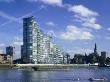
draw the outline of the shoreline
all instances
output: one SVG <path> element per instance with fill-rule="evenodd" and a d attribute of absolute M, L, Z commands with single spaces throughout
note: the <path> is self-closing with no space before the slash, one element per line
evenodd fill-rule
<path fill-rule="evenodd" d="M 95 67 L 99 67 L 97 66 L 91 66 L 88 64 L 0 64 L 0 70 L 3 69 L 22 69 L 26 70 L 24 69 L 28 70 L 41 71 L 48 71 L 61 70 L 69 70 L 75 68 L 82 68 Z"/>

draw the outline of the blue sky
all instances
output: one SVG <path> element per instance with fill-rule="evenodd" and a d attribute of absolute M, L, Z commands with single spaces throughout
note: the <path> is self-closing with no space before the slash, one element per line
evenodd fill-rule
<path fill-rule="evenodd" d="M 110 51 L 110 22 L 109 24 L 110 18 L 110 8 L 109 3 L 110 5 L 110 0 L 64 0 L 0 0 L 0 48 L 5 50 L 4 48 L 9 45 L 11 45 L 15 46 L 16 52 L 15 58 L 19 58 L 20 56 L 20 46 L 22 43 L 22 28 L 23 30 L 22 23 L 22 18 L 25 17 L 32 16 L 32 15 L 36 17 L 36 20 L 38 24 L 39 24 L 41 28 L 45 33 L 50 34 L 53 36 L 54 41 L 57 45 L 65 50 L 70 53 L 72 57 L 74 53 L 83 53 L 87 52 L 88 53 L 92 52 L 94 47 L 94 43 L 96 42 L 98 46 L 98 51 L 107 51 L 109 57 Z"/>

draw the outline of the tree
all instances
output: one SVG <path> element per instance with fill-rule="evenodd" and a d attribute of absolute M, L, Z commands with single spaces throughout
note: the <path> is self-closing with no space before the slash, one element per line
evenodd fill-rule
<path fill-rule="evenodd" d="M 80 64 L 84 64 L 84 55 L 80 54 L 75 54 L 74 56 L 74 60 L 75 62 L 73 63 Z"/>
<path fill-rule="evenodd" d="M 108 64 L 109 66 L 110 62 L 110 58 L 108 56 L 106 59 L 106 64 Z"/>
<path fill-rule="evenodd" d="M 98 63 L 99 61 L 99 55 L 95 54 L 96 53 L 92 53 L 88 55 L 88 59 L 89 63 L 94 64 L 94 63 Z"/>

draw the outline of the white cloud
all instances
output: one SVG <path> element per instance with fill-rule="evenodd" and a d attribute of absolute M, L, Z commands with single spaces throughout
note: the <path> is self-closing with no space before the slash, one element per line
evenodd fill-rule
<path fill-rule="evenodd" d="M 87 22 L 86 22 L 82 24 L 82 26 L 87 27 L 94 28 L 92 29 L 97 29 L 97 30 L 102 28 L 103 27 L 99 24 Z"/>
<path fill-rule="evenodd" d="M 20 23 L 22 23 L 22 21 L 15 17 L 9 15 L 1 11 L 0 12 L 0 16 L 9 20 L 14 21 Z"/>
<path fill-rule="evenodd" d="M 0 2 L 7 2 L 8 3 L 16 1 L 14 0 L 0 0 Z"/>
<path fill-rule="evenodd" d="M 110 28 L 106 29 L 109 31 L 110 31 Z"/>
<path fill-rule="evenodd" d="M 35 12 L 31 12 L 22 16 L 18 18 L 11 16 L 1 11 L 0 12 L 0 17 L 2 17 L 6 19 L 7 19 L 9 20 L 0 25 L 0 27 L 1 27 L 8 24 L 14 22 L 12 21 L 19 23 L 23 24 L 22 23 L 22 18 L 32 15 L 32 14 L 36 12 L 34 11 Z"/>
<path fill-rule="evenodd" d="M 52 37 L 56 37 L 56 35 L 54 31 L 52 30 L 51 30 L 47 32 L 48 35 Z"/>
<path fill-rule="evenodd" d="M 20 58 L 21 56 L 20 57 L 21 53 L 20 51 L 21 49 L 21 45 L 23 45 L 22 37 L 18 36 L 20 37 L 16 36 L 15 35 L 14 40 L 11 45 L 15 47 L 15 54 L 17 55 L 14 55 L 14 59 Z"/>
<path fill-rule="evenodd" d="M 74 12 L 74 20 L 72 21 L 80 22 L 83 27 L 86 27 L 98 30 L 102 28 L 103 27 L 99 24 L 95 22 L 97 22 L 96 16 L 100 16 L 99 15 L 97 12 L 93 11 L 86 7 L 82 5 L 76 5 L 74 6 L 70 6 L 68 10 L 72 12 Z"/>
<path fill-rule="evenodd" d="M 98 13 L 93 11 L 86 7 L 82 5 L 74 5 L 76 6 L 72 6 L 69 8 L 69 12 L 70 11 L 74 12 L 84 17 L 95 16 L 99 15 L 98 14 Z"/>
<path fill-rule="evenodd" d="M 1 27 L 6 25 L 12 22 L 13 21 L 8 21 L 3 23 L 0 25 L 0 27 Z"/>
<path fill-rule="evenodd" d="M 43 2 L 45 4 L 51 5 L 60 6 L 61 8 L 63 1 L 64 0 L 28 0 L 26 1 L 33 2 Z"/>
<path fill-rule="evenodd" d="M 4 54 L 4 49 L 0 49 L 0 54 Z"/>
<path fill-rule="evenodd" d="M 73 47 L 73 49 L 67 49 L 66 51 L 71 54 L 71 57 L 74 57 L 74 54 L 81 54 L 85 55 L 85 53 L 88 54 L 93 52 L 93 50 L 88 48 L 83 48 L 77 47 Z"/>
<path fill-rule="evenodd" d="M 92 17 L 88 18 L 83 18 L 83 20 L 81 19 L 83 21 L 82 26 L 92 28 L 97 30 L 102 28 L 102 26 L 101 25 L 96 23 L 96 18 L 95 17 Z M 84 19 L 85 19 L 85 20 L 84 21 Z"/>
<path fill-rule="evenodd" d="M 53 22 L 50 21 L 46 23 L 48 26 L 53 26 L 57 25 Z"/>
<path fill-rule="evenodd" d="M 46 4 L 47 4 L 53 5 L 62 6 L 62 2 L 64 1 L 61 0 L 40 0 Z"/>
<path fill-rule="evenodd" d="M 11 44 L 15 46 L 19 46 L 23 45 L 23 42 L 21 37 L 14 37 L 15 41 L 14 39 L 14 42 Z"/>
<path fill-rule="evenodd" d="M 22 38 L 17 36 L 13 38 L 17 41 L 22 41 Z"/>
<path fill-rule="evenodd" d="M 110 37 L 106 36 L 108 37 L 105 37 L 105 39 L 110 41 Z"/>
<path fill-rule="evenodd" d="M 5 44 L 1 43 L 0 42 L 0 47 L 5 47 Z"/>
<path fill-rule="evenodd" d="M 42 9 L 46 9 L 47 7 L 44 5 L 42 5 L 38 8 Z"/>
<path fill-rule="evenodd" d="M 26 1 L 33 2 L 38 2 L 40 0 L 28 0 Z"/>
<path fill-rule="evenodd" d="M 21 41 L 17 41 L 12 44 L 18 46 L 24 45 L 23 44 L 23 42 Z"/>
<path fill-rule="evenodd" d="M 77 54 L 77 53 L 81 54 L 81 53 L 85 54 L 86 52 L 88 54 L 93 52 L 93 50 L 85 48 L 80 48 L 78 49 L 77 49 L 73 52 Z"/>
<path fill-rule="evenodd" d="M 90 40 L 94 38 L 94 36 L 88 31 L 86 31 L 82 29 L 75 26 L 70 25 L 68 26 L 67 27 L 66 32 L 62 32 L 60 36 L 61 39 L 70 40 Z"/>

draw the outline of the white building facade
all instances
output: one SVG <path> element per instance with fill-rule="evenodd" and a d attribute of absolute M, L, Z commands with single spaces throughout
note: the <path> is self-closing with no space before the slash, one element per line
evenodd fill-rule
<path fill-rule="evenodd" d="M 59 64 L 63 63 L 63 54 L 61 49 L 56 45 L 52 42 L 52 38 L 43 32 L 39 27 L 35 21 L 35 19 L 32 15 L 32 17 L 24 18 L 23 21 L 23 44 L 21 50 L 22 48 L 21 52 L 22 50 L 21 54 L 22 53 L 21 57 L 25 63 L 29 63 L 40 64 L 38 63 L 43 64 L 45 63 L 50 64 Z"/>

